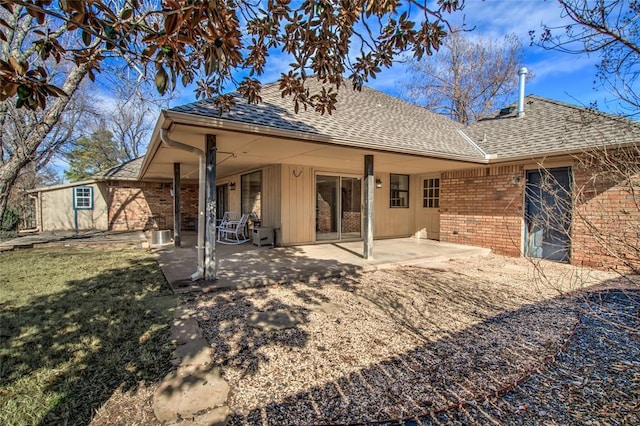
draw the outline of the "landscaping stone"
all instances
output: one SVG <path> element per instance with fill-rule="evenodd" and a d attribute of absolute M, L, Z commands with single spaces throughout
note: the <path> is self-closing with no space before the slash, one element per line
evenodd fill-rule
<path fill-rule="evenodd" d="M 259 312 L 253 313 L 248 320 L 247 324 L 252 327 L 265 331 L 281 330 L 286 329 L 293 328 L 302 322 L 295 314 L 285 310 L 278 310 L 280 311 Z"/>
<path fill-rule="evenodd" d="M 196 311 L 194 309 L 181 305 L 176 308 L 175 313 L 175 317 L 179 319 L 185 319 L 192 318 L 196 315 Z"/>
<path fill-rule="evenodd" d="M 190 341 L 202 338 L 202 331 L 199 326 L 197 320 L 194 318 L 188 318 L 186 319 L 176 319 L 173 325 L 170 339 L 172 343 L 180 345 L 187 343 Z"/>
<path fill-rule="evenodd" d="M 162 423 L 175 423 L 182 419 L 190 419 L 179 424 L 196 425 L 224 425 L 229 414 L 229 408 L 225 406 L 229 390 L 228 384 L 221 376 L 219 368 L 213 365 L 212 350 L 207 341 L 202 338 L 202 330 L 194 317 L 195 311 L 182 305 L 177 307 L 174 313 L 175 317 L 172 328 L 171 341 L 178 346 L 174 349 L 172 364 L 178 366 L 177 370 L 167 375 L 156 391 L 153 398 L 153 407 L 157 420 Z"/>
<path fill-rule="evenodd" d="M 318 305 L 316 309 L 326 314 L 331 314 L 339 312 L 341 308 L 338 304 L 328 302 L 324 302 L 319 305 Z"/>
<path fill-rule="evenodd" d="M 221 377 L 219 367 L 208 366 L 192 366 L 180 367 L 177 371 L 170 373 L 156 391 L 153 400 L 154 413 L 160 422 L 174 422 L 179 418 L 192 418 L 198 413 L 225 405 L 229 391 L 229 387 L 225 380 Z"/>
<path fill-rule="evenodd" d="M 181 423 L 181 426 L 223 426 L 227 424 L 227 421 L 230 414 L 230 409 L 226 406 L 222 407 L 216 408 L 206 413 L 196 417 L 192 420 Z"/>
<path fill-rule="evenodd" d="M 192 366 L 211 364 L 212 360 L 212 350 L 208 343 L 205 339 L 195 339 L 177 347 L 174 352 L 174 358 L 171 362 L 177 366 L 185 366 L 194 365 Z"/>

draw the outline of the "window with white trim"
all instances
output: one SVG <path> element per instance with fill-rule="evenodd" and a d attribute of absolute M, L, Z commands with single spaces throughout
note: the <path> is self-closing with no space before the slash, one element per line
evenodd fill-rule
<path fill-rule="evenodd" d="M 440 182 L 440 178 L 431 178 L 423 180 L 423 208 L 439 208 Z"/>
<path fill-rule="evenodd" d="M 74 209 L 79 210 L 89 210 L 93 209 L 93 187 L 89 186 L 81 186 L 73 188 L 73 205 Z"/>

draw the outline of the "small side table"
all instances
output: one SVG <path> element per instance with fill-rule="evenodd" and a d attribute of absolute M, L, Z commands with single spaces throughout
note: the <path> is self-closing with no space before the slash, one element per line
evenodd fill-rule
<path fill-rule="evenodd" d="M 253 244 L 259 247 L 266 245 L 274 245 L 274 241 L 273 236 L 274 236 L 274 232 L 273 228 L 261 227 L 253 227 Z"/>

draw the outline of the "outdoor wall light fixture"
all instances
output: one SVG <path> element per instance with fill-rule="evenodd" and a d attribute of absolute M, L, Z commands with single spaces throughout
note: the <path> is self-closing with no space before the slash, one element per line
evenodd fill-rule
<path fill-rule="evenodd" d="M 375 182 L 376 188 L 382 188 L 382 182 L 380 178 L 377 178 Z"/>
<path fill-rule="evenodd" d="M 231 190 L 235 190 L 236 186 L 236 183 L 233 181 L 229 183 L 229 189 Z"/>

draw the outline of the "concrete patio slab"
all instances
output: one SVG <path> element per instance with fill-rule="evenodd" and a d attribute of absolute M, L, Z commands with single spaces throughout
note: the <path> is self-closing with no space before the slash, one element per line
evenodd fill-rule
<path fill-rule="evenodd" d="M 164 246 L 153 248 L 165 277 L 176 293 L 186 293 L 196 291 L 213 291 L 223 289 L 255 287 L 297 281 L 311 282 L 330 277 L 354 275 L 363 272 L 405 265 L 428 267 L 435 265 L 442 268 L 442 263 L 455 258 L 489 254 L 489 249 L 446 243 L 430 240 L 407 238 L 376 240 L 374 244 L 374 259 L 365 260 L 362 256 L 363 248 L 363 241 L 284 247 L 256 247 L 249 243 L 233 246 L 216 244 L 218 276 L 216 281 L 208 282 L 201 280 L 193 282 L 189 278 L 197 269 L 196 235 L 192 234 L 183 236 L 183 247 Z"/>

